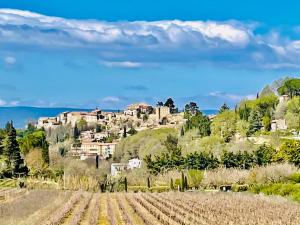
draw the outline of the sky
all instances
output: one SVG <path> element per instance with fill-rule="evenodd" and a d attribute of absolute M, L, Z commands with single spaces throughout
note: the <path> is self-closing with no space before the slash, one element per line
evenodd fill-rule
<path fill-rule="evenodd" d="M 0 106 L 72 107 L 86 108 L 121 109 L 134 102 L 145 102 L 152 104 L 172 97 L 180 109 L 189 101 L 196 101 L 201 109 L 215 109 L 225 102 L 232 107 L 244 98 L 252 98 L 268 83 L 285 76 L 297 76 L 300 68 L 300 2 L 295 1 L 257 0 L 248 1 L 226 0 L 203 1 L 197 0 L 150 0 L 112 0 L 108 1 L 92 0 L 79 1 L 63 0 L 0 0 Z"/>

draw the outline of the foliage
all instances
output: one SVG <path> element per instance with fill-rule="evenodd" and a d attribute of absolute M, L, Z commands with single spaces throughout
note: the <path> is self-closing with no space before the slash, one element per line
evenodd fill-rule
<path fill-rule="evenodd" d="M 225 102 L 220 108 L 219 111 L 219 113 L 223 113 L 225 111 L 230 110 L 230 109 Z"/>
<path fill-rule="evenodd" d="M 291 164 L 286 163 L 280 164 L 281 163 L 277 163 L 275 164 L 271 164 L 266 166 L 258 167 L 252 169 L 248 179 L 249 179 L 249 183 L 253 184 L 254 183 L 259 183 L 264 184 L 268 183 L 285 182 L 289 181 L 292 174 L 299 172 L 298 168 Z"/>
<path fill-rule="evenodd" d="M 278 195 L 282 196 L 287 197 L 296 201 L 300 202 L 300 189 L 298 184 L 286 183 L 275 183 L 273 184 L 264 184 L 254 185 L 250 190 L 250 192 L 257 193 L 255 194 L 263 193 L 267 195 Z"/>
<path fill-rule="evenodd" d="M 187 119 L 199 112 L 199 108 L 195 102 L 190 102 L 190 103 L 185 105 L 184 114 L 184 118 Z"/>
<path fill-rule="evenodd" d="M 235 113 L 236 112 L 227 110 L 222 113 L 218 114 L 214 119 L 211 125 L 211 130 L 213 135 L 217 135 L 223 138 L 225 142 L 229 142 L 232 139 L 236 132 L 236 126 L 237 118 Z"/>
<path fill-rule="evenodd" d="M 287 124 L 290 129 L 300 129 L 300 96 L 299 98 L 298 96 L 293 98 L 288 102 L 287 107 L 287 111 L 285 117 Z"/>
<path fill-rule="evenodd" d="M 295 140 L 286 140 L 286 141 L 282 143 L 279 150 L 274 157 L 275 159 L 275 161 L 284 162 L 289 162 L 294 164 L 298 166 L 300 166 L 300 142 Z"/>
<path fill-rule="evenodd" d="M 201 137 L 208 136 L 209 136 L 211 132 L 210 127 L 211 122 L 210 121 L 208 117 L 202 114 L 203 113 L 198 111 L 196 114 L 188 118 L 188 119 L 185 126 L 186 130 L 190 130 L 196 128 L 197 128 Z"/>
<path fill-rule="evenodd" d="M 131 128 L 127 133 L 131 135 L 133 135 L 137 134 L 137 129 L 136 131 L 134 127 L 131 127 Z"/>
<path fill-rule="evenodd" d="M 21 152 L 26 155 L 27 154 L 32 150 L 36 148 L 42 149 L 41 150 L 44 162 L 48 164 L 49 164 L 49 153 L 48 151 L 49 145 L 46 139 L 46 136 L 45 131 L 41 130 L 37 130 L 28 134 L 23 137 L 18 139 L 18 144 L 19 142 Z"/>
<path fill-rule="evenodd" d="M 44 174 L 46 172 L 47 166 L 47 165 L 43 159 L 42 150 L 37 148 L 32 150 L 25 156 L 26 164 L 28 167 L 30 172 L 29 173 L 30 175 L 35 176 L 40 176 Z"/>
<path fill-rule="evenodd" d="M 236 133 L 240 135 L 242 137 L 246 137 L 248 133 L 250 124 L 249 123 L 248 121 L 244 120 L 238 119 L 236 125 Z"/>
<path fill-rule="evenodd" d="M 117 146 L 113 157 L 115 161 L 120 162 L 120 161 L 124 162 L 130 159 L 134 155 L 138 155 L 139 158 L 144 158 L 148 154 L 160 154 L 166 151 L 166 147 L 163 145 L 163 141 L 167 138 L 168 135 L 176 135 L 177 133 L 176 129 L 172 128 L 162 128 L 160 129 L 153 129 L 145 130 L 141 131 L 136 134 L 126 138 L 127 139 L 121 139 Z"/>
<path fill-rule="evenodd" d="M 262 120 L 262 124 L 264 128 L 265 131 L 270 131 L 271 129 L 271 120 L 270 116 L 267 116 L 267 115 L 263 117 Z"/>
<path fill-rule="evenodd" d="M 193 170 L 188 170 L 187 174 L 188 176 L 188 186 L 191 187 L 195 187 L 193 188 L 199 189 L 204 176 L 204 172 L 202 170 L 198 170 L 192 169 Z"/>
<path fill-rule="evenodd" d="M 285 102 L 281 102 L 276 106 L 274 114 L 275 119 L 284 119 L 285 116 L 287 112 L 287 108 L 288 106 L 286 105 L 289 105 Z"/>
<path fill-rule="evenodd" d="M 6 168 L 5 172 L 11 172 L 12 176 L 16 176 L 19 174 L 27 174 L 28 170 L 24 163 L 24 161 L 22 157 L 21 156 L 19 145 L 17 141 L 17 134 L 12 122 L 8 122 L 5 129 L 6 133 L 4 138 L 2 142 L 3 149 L 2 156 L 5 160 Z"/>
<path fill-rule="evenodd" d="M 225 150 L 221 158 L 222 164 L 227 168 L 235 168 L 250 169 L 254 164 L 254 158 L 252 154 L 247 152 L 247 151 L 244 152 L 238 151 L 236 154 L 232 152 L 229 152 Z"/>
<path fill-rule="evenodd" d="M 260 114 L 260 111 L 256 108 L 251 111 L 248 121 L 249 119 L 249 134 L 253 134 L 258 131 L 262 128 L 262 114 Z"/>
<path fill-rule="evenodd" d="M 259 148 L 258 149 L 254 151 L 254 157 L 255 161 L 258 166 L 264 166 L 271 163 L 274 156 L 276 152 L 276 151 L 272 146 L 264 145 L 266 144 L 259 146 Z"/>
<path fill-rule="evenodd" d="M 288 79 L 288 80 L 284 82 L 282 86 L 278 88 L 278 93 L 281 95 L 288 95 L 292 98 L 294 96 L 299 96 L 300 94 L 300 79 L 296 78 L 291 78 L 293 79 Z"/>

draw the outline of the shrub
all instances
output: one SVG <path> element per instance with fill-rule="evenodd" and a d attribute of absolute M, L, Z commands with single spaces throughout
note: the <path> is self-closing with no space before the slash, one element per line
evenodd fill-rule
<path fill-rule="evenodd" d="M 187 176 L 188 174 L 188 186 L 193 188 L 193 187 L 197 189 L 199 188 L 203 179 L 204 173 L 203 171 L 199 170 L 189 170 Z"/>
<path fill-rule="evenodd" d="M 296 173 L 293 173 L 290 177 L 291 181 L 292 181 L 296 183 L 300 183 L 300 172 Z"/>
<path fill-rule="evenodd" d="M 207 171 L 204 173 L 204 177 L 202 183 L 203 187 L 212 187 L 216 188 L 221 185 L 244 184 L 245 184 L 250 172 L 249 171 L 249 170 L 236 169 L 230 168 L 231 169 L 222 168 L 218 168 L 218 169 Z"/>
<path fill-rule="evenodd" d="M 148 191 L 148 187 L 146 186 L 128 186 L 128 190 L 135 193 L 142 192 L 147 192 Z"/>
<path fill-rule="evenodd" d="M 300 201 L 300 188 L 299 184 L 287 183 L 277 183 L 273 184 L 258 184 L 253 186 L 248 190 L 250 191 L 257 194 L 259 193 L 263 193 L 267 195 L 278 195 L 290 198 L 296 201 Z"/>
<path fill-rule="evenodd" d="M 233 185 L 232 187 L 232 191 L 235 192 L 243 192 L 248 190 L 249 186 L 247 185 Z"/>
<path fill-rule="evenodd" d="M 170 191 L 170 187 L 168 186 L 155 186 L 153 187 L 152 187 L 148 190 L 151 192 L 158 192 L 158 193 Z"/>
<path fill-rule="evenodd" d="M 249 182 L 252 183 L 259 183 L 263 184 L 268 183 L 283 182 L 289 180 L 291 175 L 298 171 L 298 168 L 291 164 L 285 163 L 283 164 L 272 164 L 267 166 L 261 167 L 259 167 L 252 169 L 249 178 Z"/>

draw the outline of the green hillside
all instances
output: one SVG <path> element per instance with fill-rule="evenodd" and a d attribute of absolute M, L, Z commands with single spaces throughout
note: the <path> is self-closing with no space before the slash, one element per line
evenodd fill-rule
<path fill-rule="evenodd" d="M 121 161 L 126 161 L 130 158 L 134 156 L 138 156 L 141 158 L 145 157 L 148 154 L 159 154 L 165 150 L 165 148 L 162 144 L 162 140 L 163 142 L 169 134 L 178 135 L 178 130 L 174 128 L 161 128 L 159 129 L 153 129 L 141 131 L 134 135 L 126 138 L 121 141 L 118 145 L 114 156 L 116 160 Z"/>

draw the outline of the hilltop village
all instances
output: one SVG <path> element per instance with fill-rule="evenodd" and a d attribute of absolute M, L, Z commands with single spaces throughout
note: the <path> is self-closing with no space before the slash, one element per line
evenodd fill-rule
<path fill-rule="evenodd" d="M 60 127 L 69 127 L 73 136 L 75 137 L 76 141 L 72 144 L 71 148 L 68 152 L 68 156 L 74 157 L 78 157 L 82 160 L 96 157 L 102 160 L 111 158 L 115 152 L 116 146 L 120 139 L 134 134 L 140 131 L 150 129 L 158 129 L 164 127 L 173 127 L 185 124 L 184 113 L 175 108 L 173 100 L 169 98 L 164 105 L 161 101 L 154 107 L 145 103 L 138 103 L 129 105 L 124 111 L 114 112 L 105 112 L 99 109 L 88 112 L 63 112 L 55 117 L 42 117 L 38 119 L 36 126 L 39 129 L 44 129 L 48 134 L 52 131 Z M 129 168 L 139 167 L 142 162 L 138 159 L 133 159 L 127 163 L 129 164 L 112 164 L 112 175 L 118 170 L 123 170 Z"/>

